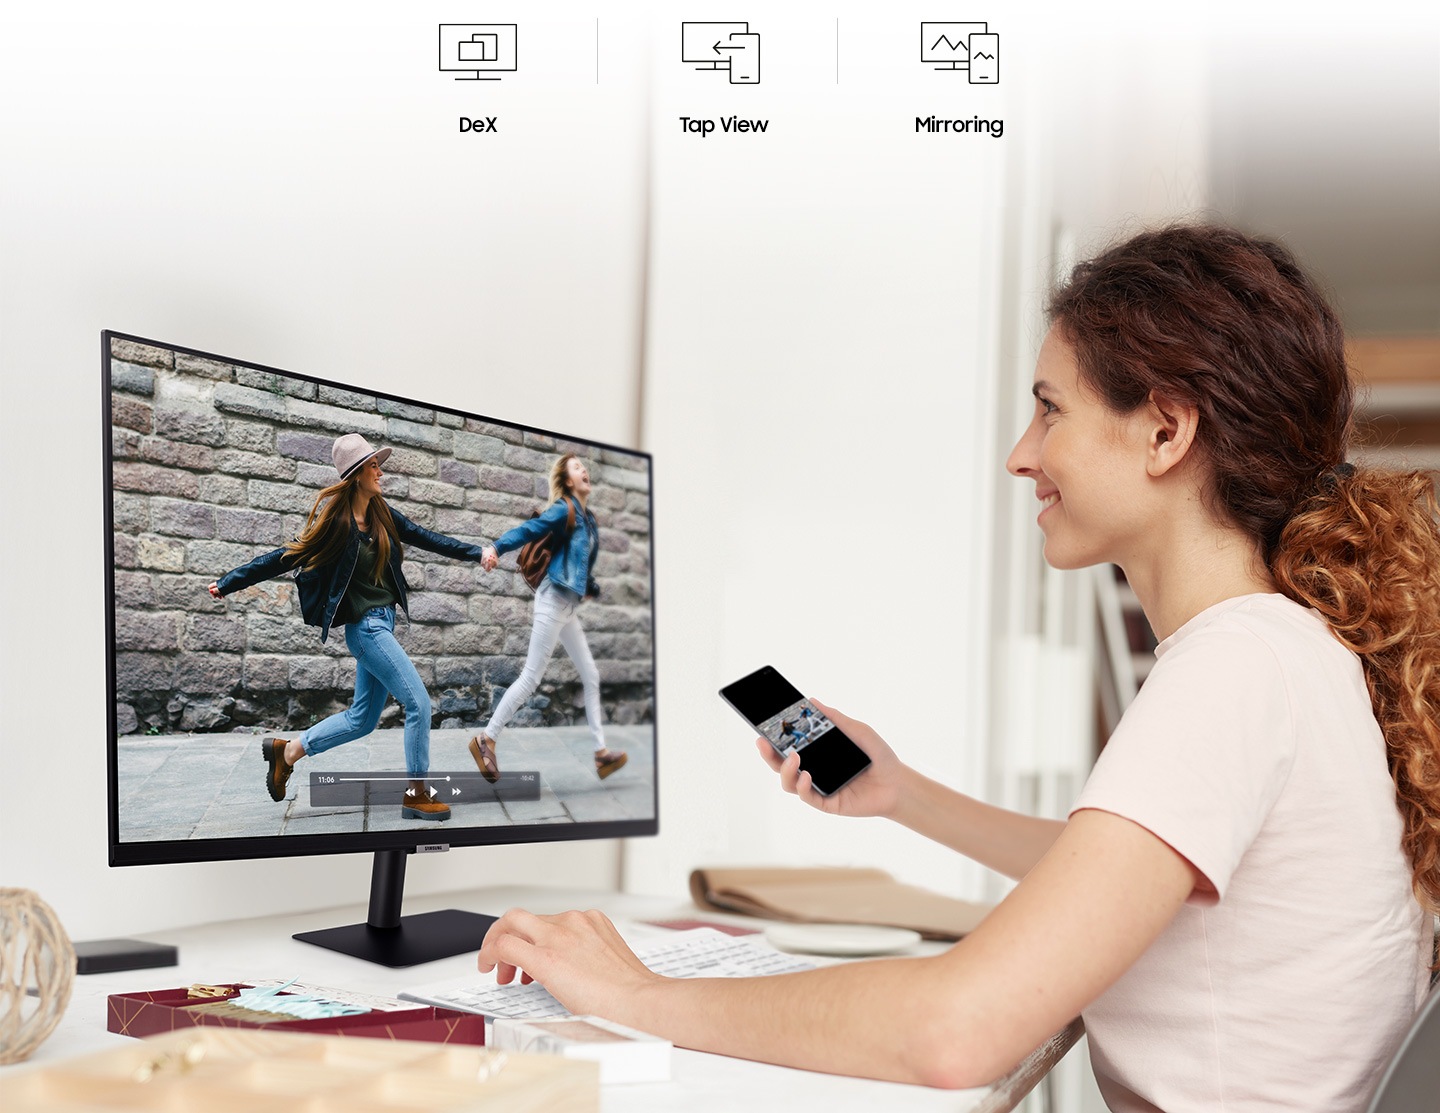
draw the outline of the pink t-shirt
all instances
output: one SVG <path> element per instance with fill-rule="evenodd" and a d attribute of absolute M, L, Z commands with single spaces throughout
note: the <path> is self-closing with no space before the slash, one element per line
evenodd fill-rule
<path fill-rule="evenodd" d="M 1333 637 L 1318 614 L 1274 593 L 1228 599 L 1199 614 L 1159 645 L 1156 664 L 1098 761 L 1074 809 L 1099 808 L 1139 823 L 1187 858 L 1213 885 L 1215 894 L 1196 893 L 1139 961 L 1084 1013 L 1096 1075 L 1107 1104 L 1116 1112 L 1360 1111 L 1425 992 L 1433 922 L 1413 896 L 1394 791 L 1359 660 Z"/>

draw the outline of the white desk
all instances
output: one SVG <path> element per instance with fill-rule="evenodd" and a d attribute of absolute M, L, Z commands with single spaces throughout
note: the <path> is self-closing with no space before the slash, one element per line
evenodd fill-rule
<path fill-rule="evenodd" d="M 391 995 L 417 984 L 475 973 L 473 953 L 400 970 L 381 967 L 293 940 L 292 933 L 365 920 L 364 906 L 144 933 L 145 938 L 179 947 L 180 964 L 175 967 L 78 977 L 63 1021 L 25 1065 L 2 1069 L 14 1070 L 108 1048 L 127 1038 L 106 1031 L 106 1001 L 108 994 L 208 983 L 295 977 L 314 984 Z M 876 1110 L 940 1110 L 969 1113 L 990 1090 L 949 1091 L 828 1075 L 675 1049 L 670 1082 L 603 1087 L 601 1106 L 605 1113 L 674 1113 L 731 1113 L 738 1108 L 750 1113 L 791 1113 L 798 1108 L 824 1108 L 829 1113 L 872 1113 Z M 496 915 L 516 905 L 541 913 L 596 907 L 621 920 L 699 918 L 757 925 L 758 921 L 697 911 L 688 901 L 676 902 L 608 893 L 509 887 L 406 900 L 407 914 L 452 907 Z"/>

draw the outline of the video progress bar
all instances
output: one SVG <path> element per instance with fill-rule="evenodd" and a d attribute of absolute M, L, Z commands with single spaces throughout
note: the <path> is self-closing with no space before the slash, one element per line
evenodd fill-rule
<path fill-rule="evenodd" d="M 460 772 L 431 771 L 426 778 L 427 789 L 434 789 L 433 799 L 448 805 L 535 801 L 540 798 L 540 774 L 535 771 L 503 771 L 497 784 L 490 784 L 474 769 Z M 325 807 L 402 804 L 409 779 L 403 772 L 384 773 L 371 771 L 311 773 L 309 777 L 310 805 Z"/>

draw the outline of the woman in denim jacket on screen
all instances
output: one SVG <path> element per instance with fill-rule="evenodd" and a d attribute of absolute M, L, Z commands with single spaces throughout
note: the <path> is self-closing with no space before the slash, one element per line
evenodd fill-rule
<path fill-rule="evenodd" d="M 396 606 L 407 610 L 407 583 L 401 567 L 404 543 L 464 560 L 483 561 L 481 547 L 424 529 L 388 506 L 380 491 L 381 465 L 392 450 L 373 448 L 361 434 L 351 433 L 337 438 L 331 451 L 339 481 L 320 491 L 300 535 L 288 545 L 260 556 L 208 585 L 211 596 L 217 599 L 294 569 L 304 622 L 321 628 L 321 642 L 327 640 L 331 627 L 344 625 L 346 643 L 356 660 L 355 697 L 350 707 L 310 727 L 298 740 L 263 739 L 268 794 L 277 802 L 284 800 L 290 775 L 298 760 L 368 735 L 375 730 L 388 695 L 393 695 L 405 708 L 404 749 L 408 781 L 402 805 L 402 817 L 438 822 L 450 819 L 450 808 L 431 797 L 424 780 L 428 773 L 431 705 L 423 680 L 393 634 Z"/>
<path fill-rule="evenodd" d="M 581 600 L 600 594 L 592 573 L 599 549 L 599 531 L 594 515 L 587 509 L 592 485 L 583 460 L 571 452 L 560 456 L 550 470 L 549 483 L 552 503 L 542 514 L 506 532 L 484 551 L 483 567 L 493 570 L 500 555 L 547 537 L 553 553 L 545 576 L 536 592 L 532 629 L 525 667 L 515 682 L 507 689 L 486 727 L 469 742 L 470 753 L 488 782 L 500 779 L 495 745 L 503 729 L 538 686 L 557 642 L 563 644 L 578 672 L 582 684 L 586 716 L 593 740 L 595 769 L 602 780 L 627 762 L 626 752 L 610 750 L 605 744 L 598 672 L 577 614 Z M 566 532 L 572 510 L 574 526 Z"/>

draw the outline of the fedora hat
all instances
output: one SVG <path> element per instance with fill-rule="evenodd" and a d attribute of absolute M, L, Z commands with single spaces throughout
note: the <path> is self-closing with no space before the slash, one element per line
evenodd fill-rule
<path fill-rule="evenodd" d="M 336 438 L 332 447 L 332 460 L 341 480 L 346 479 L 373 458 L 382 463 L 391 455 L 391 448 L 375 449 L 364 436 L 358 433 L 349 433 Z"/>

